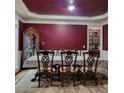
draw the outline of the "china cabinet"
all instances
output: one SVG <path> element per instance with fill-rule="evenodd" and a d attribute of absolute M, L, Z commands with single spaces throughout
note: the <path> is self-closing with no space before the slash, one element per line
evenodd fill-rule
<path fill-rule="evenodd" d="M 34 29 L 35 28 L 30 27 L 24 31 L 23 36 L 23 60 L 25 60 L 30 57 L 36 54 L 36 50 L 39 50 L 40 45 L 39 41 L 40 43 L 40 36 L 39 32 Z"/>
<path fill-rule="evenodd" d="M 89 29 L 89 50 L 95 49 L 99 49 L 100 43 L 100 30 L 98 29 Z"/>

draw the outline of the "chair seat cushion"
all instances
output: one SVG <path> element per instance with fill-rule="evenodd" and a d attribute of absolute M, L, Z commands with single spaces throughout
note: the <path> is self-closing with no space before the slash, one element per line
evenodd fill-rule
<path fill-rule="evenodd" d="M 71 73 L 75 72 L 79 71 L 78 70 L 76 67 L 74 71 L 74 67 L 70 67 L 68 71 L 68 68 L 64 66 L 62 71 L 62 67 L 60 67 L 60 72 L 73 72 Z"/>
<path fill-rule="evenodd" d="M 40 72 L 43 72 L 44 70 L 44 68 L 42 67 L 40 67 Z M 51 67 L 48 67 L 47 70 L 49 72 L 51 72 Z M 52 67 L 52 71 L 55 71 L 54 67 L 53 69 Z"/>
<path fill-rule="evenodd" d="M 81 67 L 80 70 L 82 72 L 84 72 L 84 67 Z M 92 69 L 93 73 L 95 71 L 95 67 L 93 67 Z M 88 68 L 85 68 L 85 72 L 89 71 L 88 70 Z"/>

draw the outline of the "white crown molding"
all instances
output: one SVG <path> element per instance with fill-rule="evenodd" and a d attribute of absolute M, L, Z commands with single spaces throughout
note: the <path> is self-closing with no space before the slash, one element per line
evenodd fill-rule
<path fill-rule="evenodd" d="M 87 20 L 92 20 L 92 18 L 90 17 L 85 17 L 75 16 L 71 16 L 57 15 L 41 15 L 31 12 L 30 13 L 30 17 L 33 17 L 37 19 L 54 19 L 67 20 L 82 20 L 80 19 Z"/>
<path fill-rule="evenodd" d="M 96 20 L 96 23 L 102 23 L 102 20 L 106 19 L 108 17 L 108 13 L 103 14 L 103 15 L 91 17 L 79 16 L 69 16 L 55 15 L 40 15 L 32 12 L 27 9 L 29 8 L 27 8 L 22 0 L 16 0 L 15 3 L 15 8 L 18 15 L 21 16 L 21 17 L 23 21 L 23 22 L 27 23 L 28 22 L 32 22 L 34 21 L 36 23 L 45 23 L 49 22 L 53 23 L 51 22 L 56 23 L 54 22 L 61 23 L 67 23 L 67 24 L 71 22 L 74 23 L 80 23 L 78 24 L 82 23 L 87 22 L 89 23 L 89 21 L 91 22 L 95 22 Z M 68 21 L 70 22 L 67 22 Z"/>
<path fill-rule="evenodd" d="M 15 13 L 15 19 L 16 17 L 15 21 L 17 21 L 17 19 L 22 21 L 23 22 L 24 22 L 23 18 L 16 12 Z"/>
<path fill-rule="evenodd" d="M 108 23 L 108 18 L 104 20 L 102 24 L 103 25 L 109 24 Z"/>
<path fill-rule="evenodd" d="M 24 17 L 28 16 L 29 11 L 25 5 L 22 0 L 15 0 L 15 10 L 20 16 Z"/>
<path fill-rule="evenodd" d="M 92 26 L 93 25 L 98 26 L 103 25 L 99 22 L 85 21 L 80 22 L 82 21 L 78 21 L 66 20 L 60 20 L 62 21 L 58 20 L 24 20 L 24 23 L 28 23 L 41 24 L 62 24 L 75 25 L 91 25 Z"/>
<path fill-rule="evenodd" d="M 38 19 L 53 19 L 66 20 L 78 20 L 82 21 L 85 20 L 90 21 L 88 20 L 92 21 L 99 20 L 107 18 L 108 14 L 108 13 L 103 14 L 103 15 L 91 17 L 79 16 L 70 16 L 56 15 L 40 15 L 29 11 L 28 15 L 29 13 L 29 18 L 26 19 L 33 19 L 31 18 Z"/>

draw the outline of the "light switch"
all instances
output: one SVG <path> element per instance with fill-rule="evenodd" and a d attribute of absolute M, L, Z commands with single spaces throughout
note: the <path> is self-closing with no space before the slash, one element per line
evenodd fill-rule
<path fill-rule="evenodd" d="M 42 40 L 42 45 L 44 45 L 44 42 Z"/>
<path fill-rule="evenodd" d="M 85 48 L 85 45 L 83 45 L 83 48 Z"/>

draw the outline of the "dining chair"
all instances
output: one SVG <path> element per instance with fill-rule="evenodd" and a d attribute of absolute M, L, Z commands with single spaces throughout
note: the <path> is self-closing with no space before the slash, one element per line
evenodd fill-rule
<path fill-rule="evenodd" d="M 53 64 L 54 52 L 46 50 L 42 51 L 38 51 L 37 53 L 38 65 L 38 73 L 37 71 L 38 77 L 38 87 L 40 87 L 42 79 L 42 77 L 46 76 L 45 77 L 47 78 L 50 77 L 51 81 L 51 87 L 52 85 L 53 76 L 54 72 L 54 68 L 52 66 Z"/>
<path fill-rule="evenodd" d="M 99 55 L 99 53 L 93 52 L 84 52 L 83 54 L 84 62 L 83 66 L 84 80 L 84 84 L 85 86 L 85 82 L 88 80 L 94 80 L 95 81 L 95 85 L 97 85 L 97 79 L 98 81 L 97 74 L 97 67 Z"/>
<path fill-rule="evenodd" d="M 67 81 L 65 82 L 68 82 L 69 85 L 72 80 L 75 87 L 76 73 L 76 66 L 77 56 L 77 52 L 71 51 L 64 51 L 62 52 L 61 53 L 61 59 L 60 74 L 61 85 L 62 87 L 65 80 Z"/>

